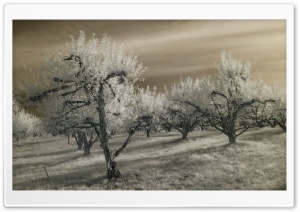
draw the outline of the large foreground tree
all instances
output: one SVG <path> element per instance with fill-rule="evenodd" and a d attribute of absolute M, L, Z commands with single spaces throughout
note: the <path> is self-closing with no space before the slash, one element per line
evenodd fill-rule
<path fill-rule="evenodd" d="M 132 53 L 127 54 L 122 47 L 117 47 L 108 36 L 104 35 L 102 40 L 98 40 L 94 35 L 88 40 L 82 31 L 77 39 L 72 38 L 66 45 L 66 51 L 56 53 L 45 59 L 39 73 L 35 84 L 29 91 L 29 100 L 36 102 L 41 101 L 47 106 L 47 97 L 53 95 L 62 99 L 64 107 L 64 111 L 66 115 L 74 113 L 78 110 L 82 111 L 87 110 L 92 111 L 81 117 L 81 121 L 76 120 L 75 127 L 83 129 L 93 128 L 100 141 L 100 145 L 103 150 L 107 167 L 107 176 L 109 179 L 119 177 L 120 173 L 115 159 L 123 149 L 118 149 L 116 153 L 113 153 L 109 144 L 111 130 L 115 128 L 120 130 L 120 127 L 126 128 L 129 135 L 125 141 L 121 148 L 127 145 L 139 124 L 138 120 L 133 122 L 132 117 L 130 100 L 134 92 L 134 83 L 138 80 L 144 70 L 142 64 L 139 64 L 136 56 Z M 48 88 L 41 91 L 44 86 Z M 97 114 L 92 116 L 89 114 Z"/>

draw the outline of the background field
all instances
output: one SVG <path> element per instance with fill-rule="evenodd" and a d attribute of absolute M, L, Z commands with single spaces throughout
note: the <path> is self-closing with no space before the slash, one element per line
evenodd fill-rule
<path fill-rule="evenodd" d="M 190 134 L 187 140 L 182 140 L 180 134 L 174 132 L 153 134 L 147 139 L 144 133 L 138 133 L 130 144 L 117 159 L 118 165 L 122 173 L 122 178 L 110 181 L 106 180 L 106 170 L 104 156 L 98 142 L 93 146 L 90 157 L 83 157 L 83 151 L 78 150 L 73 137 L 70 144 L 67 144 L 67 138 L 62 136 L 52 137 L 32 138 L 13 143 L 13 190 L 51 190 L 55 189 L 66 190 L 198 190 L 286 190 L 286 134 L 279 128 L 265 128 L 250 130 L 237 138 L 237 145 L 228 145 L 227 137 L 215 130 L 197 131 Z M 112 138 L 111 146 L 114 150 L 124 142 L 125 135 L 117 135 Z M 44 170 L 45 165 L 54 186 L 51 185 Z"/>

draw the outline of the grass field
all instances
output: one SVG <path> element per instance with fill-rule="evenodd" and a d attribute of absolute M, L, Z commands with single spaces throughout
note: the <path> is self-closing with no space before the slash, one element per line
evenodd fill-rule
<path fill-rule="evenodd" d="M 13 190 L 52 190 L 56 188 L 62 190 L 286 190 L 286 135 L 280 128 L 262 128 L 257 130 L 251 130 L 238 137 L 236 145 L 228 145 L 227 137 L 215 130 L 193 132 L 189 135 L 187 140 L 182 140 L 180 134 L 174 132 L 168 133 L 153 134 L 149 139 L 142 133 L 136 135 L 132 142 L 116 160 L 122 173 L 122 178 L 110 181 L 106 180 L 106 171 L 103 153 L 98 143 L 93 146 L 90 157 L 83 157 L 83 151 L 78 150 L 74 140 L 67 144 L 67 137 L 46 137 L 23 140 L 13 143 Z M 111 146 L 114 150 L 121 145 L 126 135 L 113 136 Z M 46 167 L 54 187 L 50 184 L 43 167 Z"/>

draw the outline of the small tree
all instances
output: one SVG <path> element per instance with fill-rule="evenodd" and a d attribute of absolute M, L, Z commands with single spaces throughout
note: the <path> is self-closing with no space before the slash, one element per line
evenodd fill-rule
<path fill-rule="evenodd" d="M 256 108 L 261 106 L 264 107 L 267 102 L 273 102 L 274 100 L 270 99 L 271 88 L 267 86 L 260 80 L 251 80 L 250 76 L 253 69 L 253 63 L 247 61 L 243 63 L 232 58 L 230 53 L 223 52 L 221 55 L 221 62 L 215 66 L 218 72 L 215 81 L 213 89 L 210 95 L 211 103 L 211 107 L 209 111 L 209 118 L 211 125 L 223 133 L 228 136 L 230 144 L 235 144 L 237 137 L 245 132 L 249 129 L 258 125 L 248 114 L 249 108 L 255 106 Z"/>
<path fill-rule="evenodd" d="M 85 156 L 89 156 L 90 154 L 91 147 L 94 146 L 92 145 L 98 141 L 98 137 L 95 134 L 93 129 L 89 129 L 91 130 L 79 130 L 78 133 L 78 138 L 83 144 L 84 150 L 84 154 Z"/>
<path fill-rule="evenodd" d="M 146 133 L 147 137 L 150 137 L 150 133 L 153 128 L 160 124 L 159 115 L 163 113 L 164 109 L 164 95 L 160 94 L 161 93 L 156 93 L 156 89 L 155 86 L 152 92 L 149 87 L 149 85 L 146 89 L 140 88 L 142 89 L 137 89 L 134 101 L 136 112 L 139 116 L 138 118 L 141 122 L 141 127 L 146 129 Z"/>
<path fill-rule="evenodd" d="M 84 155 L 90 155 L 90 150 L 93 145 L 97 140 L 97 135 L 95 138 L 95 129 L 91 126 L 84 126 L 84 124 L 89 117 L 97 116 L 96 110 L 93 110 L 93 107 L 79 108 L 73 111 L 73 106 L 69 105 L 69 101 L 76 101 L 75 97 L 68 97 L 71 98 L 67 101 L 59 96 L 52 95 L 43 101 L 41 102 L 44 103 L 40 105 L 41 110 L 40 113 L 44 114 L 47 125 L 48 132 L 56 135 L 60 134 L 68 136 L 68 144 L 70 135 L 74 137 L 79 151 L 84 147 Z"/>
<path fill-rule="evenodd" d="M 210 95 L 211 103 L 210 103 L 212 107 L 208 111 L 210 123 L 217 129 L 228 136 L 230 144 L 235 144 L 237 137 L 245 132 L 249 129 L 258 125 L 248 113 L 250 108 L 256 107 L 256 109 L 262 106 L 264 107 L 267 102 L 271 102 L 273 101 L 268 94 L 270 90 L 270 88 L 263 84 L 262 80 L 250 81 L 250 75 L 253 68 L 253 63 L 246 61 L 245 63 L 231 58 L 231 54 L 223 52 L 221 55 L 221 62 L 216 65 L 218 72 L 215 81 L 213 89 Z"/>
<path fill-rule="evenodd" d="M 24 109 L 22 107 L 18 102 L 14 96 L 13 101 L 13 137 L 17 140 L 15 141 L 19 141 L 19 138 L 26 138 L 33 135 L 42 133 L 43 130 L 41 120 L 35 116 L 29 113 L 26 113 Z"/>
<path fill-rule="evenodd" d="M 195 107 L 185 103 L 187 101 L 191 102 L 191 99 L 188 98 L 192 96 L 193 88 L 192 78 L 188 78 L 185 80 L 181 79 L 179 84 L 172 85 L 170 92 L 167 92 L 167 101 L 165 105 L 167 109 L 165 114 L 160 117 L 167 125 L 178 131 L 182 134 L 182 138 L 185 139 L 187 138 L 189 132 L 192 132 L 197 125 L 206 118 L 201 115 Z"/>
<path fill-rule="evenodd" d="M 253 68 L 253 63 L 247 61 L 243 63 L 232 58 L 230 53 L 222 52 L 220 64 L 216 64 L 217 74 L 212 78 L 204 78 L 201 80 L 196 80 L 193 91 L 194 97 L 189 99 L 185 98 L 184 102 L 189 105 L 193 106 L 200 113 L 207 118 L 210 125 L 227 136 L 230 144 L 236 144 L 236 137 L 242 134 L 252 127 L 256 127 L 259 120 L 263 120 L 261 111 L 265 108 L 267 103 L 275 102 L 271 95 L 272 91 L 271 87 L 267 86 L 260 80 L 251 80 L 250 75 Z"/>

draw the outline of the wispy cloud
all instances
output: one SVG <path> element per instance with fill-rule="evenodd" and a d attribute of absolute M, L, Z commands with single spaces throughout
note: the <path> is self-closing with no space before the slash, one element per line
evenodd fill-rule
<path fill-rule="evenodd" d="M 254 75 L 261 75 L 264 80 L 270 84 L 276 81 L 283 88 L 285 87 L 286 59 L 285 44 L 286 36 L 285 21 L 275 20 L 242 20 L 220 21 L 216 20 L 194 21 L 140 21 L 135 21 L 14 21 L 14 81 L 17 82 L 23 77 L 22 72 L 22 65 L 24 64 L 35 69 L 39 66 L 42 56 L 64 48 L 64 44 L 71 34 L 77 37 L 79 30 L 83 30 L 89 35 L 96 33 L 99 37 L 106 33 L 112 37 L 114 41 L 124 44 L 126 49 L 134 52 L 139 56 L 139 60 L 149 69 L 145 74 L 146 80 L 141 85 L 156 85 L 159 89 L 163 89 L 164 84 L 170 85 L 179 80 L 180 76 L 186 76 L 199 77 L 210 74 L 214 72 L 214 62 L 219 60 L 220 51 L 225 50 L 232 50 L 233 57 L 245 60 L 251 60 L 256 61 L 258 71 Z"/>

